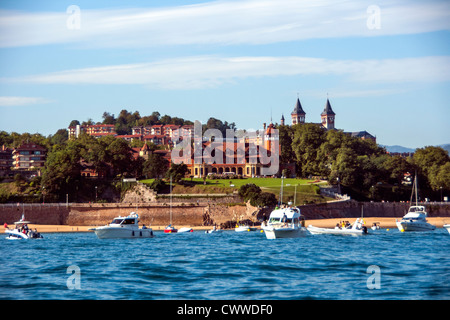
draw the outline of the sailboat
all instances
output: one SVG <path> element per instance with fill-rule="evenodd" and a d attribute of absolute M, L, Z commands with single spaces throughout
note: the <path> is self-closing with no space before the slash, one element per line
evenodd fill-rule
<path fill-rule="evenodd" d="M 411 205 L 407 214 L 403 217 L 401 221 L 396 220 L 396 224 L 398 229 L 402 232 L 407 231 L 431 231 L 435 230 L 435 226 L 428 223 L 426 219 L 427 213 L 424 206 L 419 206 L 418 202 L 417 173 L 415 176 L 410 203 L 412 204 L 413 195 L 415 195 L 415 206 Z"/>
<path fill-rule="evenodd" d="M 178 231 L 172 224 L 172 176 L 170 176 L 170 224 L 164 229 L 164 233 L 177 233 Z"/>

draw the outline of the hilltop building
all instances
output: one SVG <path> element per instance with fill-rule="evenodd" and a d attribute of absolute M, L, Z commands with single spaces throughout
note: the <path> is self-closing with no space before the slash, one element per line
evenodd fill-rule
<path fill-rule="evenodd" d="M 335 126 L 336 114 L 333 110 L 330 103 L 328 97 L 323 111 L 320 115 L 321 117 L 321 121 L 320 125 L 327 130 L 337 130 Z M 298 97 L 294 109 L 291 113 L 291 117 L 292 125 L 302 124 L 306 123 L 306 113 L 304 110 Z M 373 140 L 375 143 L 377 138 L 366 131 L 358 131 L 356 132 L 343 132 L 357 138 L 364 139 L 368 139 Z M 283 126 L 285 122 L 284 115 L 283 114 L 280 122 Z"/>

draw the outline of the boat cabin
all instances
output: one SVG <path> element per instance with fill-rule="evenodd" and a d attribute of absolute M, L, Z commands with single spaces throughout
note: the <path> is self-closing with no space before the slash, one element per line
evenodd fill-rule
<path fill-rule="evenodd" d="M 111 224 L 124 225 L 138 225 L 138 218 L 137 214 L 133 213 L 126 217 L 121 217 L 121 216 L 114 218 Z"/>
<path fill-rule="evenodd" d="M 286 208 L 284 209 L 277 209 L 273 211 L 270 215 L 268 223 L 271 225 L 278 224 L 292 224 L 297 225 L 302 221 L 304 221 L 303 217 L 301 216 L 300 211 L 298 208 Z"/>

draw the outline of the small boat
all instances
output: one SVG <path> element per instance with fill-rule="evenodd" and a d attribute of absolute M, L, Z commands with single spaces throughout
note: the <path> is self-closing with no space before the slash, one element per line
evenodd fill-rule
<path fill-rule="evenodd" d="M 189 227 L 182 227 L 184 228 L 180 228 L 178 231 L 178 233 L 182 233 L 193 232 L 193 229 Z"/>
<path fill-rule="evenodd" d="M 446 224 L 442 226 L 444 227 L 442 228 L 445 228 L 449 233 L 450 235 L 450 224 Z"/>
<path fill-rule="evenodd" d="M 236 225 L 235 230 L 235 232 L 241 232 L 256 231 L 258 229 L 255 227 L 251 227 L 247 225 Z"/>
<path fill-rule="evenodd" d="M 30 224 L 30 221 L 26 221 L 24 220 L 24 216 L 22 213 L 22 217 L 19 221 L 15 222 L 14 221 L 15 227 L 16 228 L 12 229 L 6 228 L 5 231 L 8 235 L 5 239 L 12 240 L 16 240 L 25 239 L 23 240 L 32 239 L 42 239 L 43 237 L 41 234 L 28 228 L 28 224 Z"/>
<path fill-rule="evenodd" d="M 267 239 L 286 238 L 295 238 L 302 237 L 307 235 L 307 229 L 303 225 L 303 217 L 302 217 L 299 209 L 295 207 L 287 207 L 289 208 L 277 209 L 273 210 L 270 215 L 267 224 L 262 226 L 262 228 L 265 234 Z"/>
<path fill-rule="evenodd" d="M 169 224 L 164 230 L 164 233 L 176 233 L 178 232 L 178 228 L 177 230 L 174 226 L 171 225 L 173 224 Z"/>
<path fill-rule="evenodd" d="M 214 229 L 208 230 L 205 231 L 206 234 L 210 234 L 221 233 L 222 231 L 221 229 L 217 229 L 215 225 L 213 228 Z"/>
<path fill-rule="evenodd" d="M 141 228 L 139 228 L 138 221 L 139 223 L 138 216 L 135 212 L 131 212 L 129 216 L 125 217 L 119 216 L 113 219 L 113 221 L 108 225 L 95 228 L 89 229 L 94 231 L 98 238 L 102 239 L 113 238 L 150 238 L 154 236 L 151 228 L 144 227 L 145 225 Z"/>
<path fill-rule="evenodd" d="M 347 227 L 337 226 L 334 228 L 325 228 L 315 227 L 311 225 L 308 226 L 308 231 L 312 234 L 322 234 L 345 235 L 363 235 L 368 233 L 367 227 L 364 226 L 363 219 L 361 218 L 357 218 L 354 224 Z"/>
<path fill-rule="evenodd" d="M 418 206 L 418 197 L 417 192 L 418 194 L 417 181 L 417 174 L 414 180 L 411 197 L 411 204 L 412 202 L 412 198 L 415 192 L 416 206 L 410 206 L 408 213 L 400 221 L 396 220 L 396 224 L 398 229 L 402 232 L 409 231 L 431 231 L 435 230 L 435 226 L 428 223 L 426 219 L 427 213 L 424 206 Z"/>

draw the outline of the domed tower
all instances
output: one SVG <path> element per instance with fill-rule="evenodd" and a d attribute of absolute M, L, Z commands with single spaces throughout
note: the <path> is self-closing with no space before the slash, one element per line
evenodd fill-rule
<path fill-rule="evenodd" d="M 295 125 L 299 123 L 305 123 L 305 118 L 306 114 L 302 108 L 301 104 L 298 97 L 296 104 L 296 105 L 292 113 L 291 114 L 292 121 L 292 125 Z"/>
<path fill-rule="evenodd" d="M 321 114 L 322 126 L 326 129 L 328 130 L 335 129 L 335 114 L 332 109 L 328 97 L 327 100 L 324 110 Z"/>

